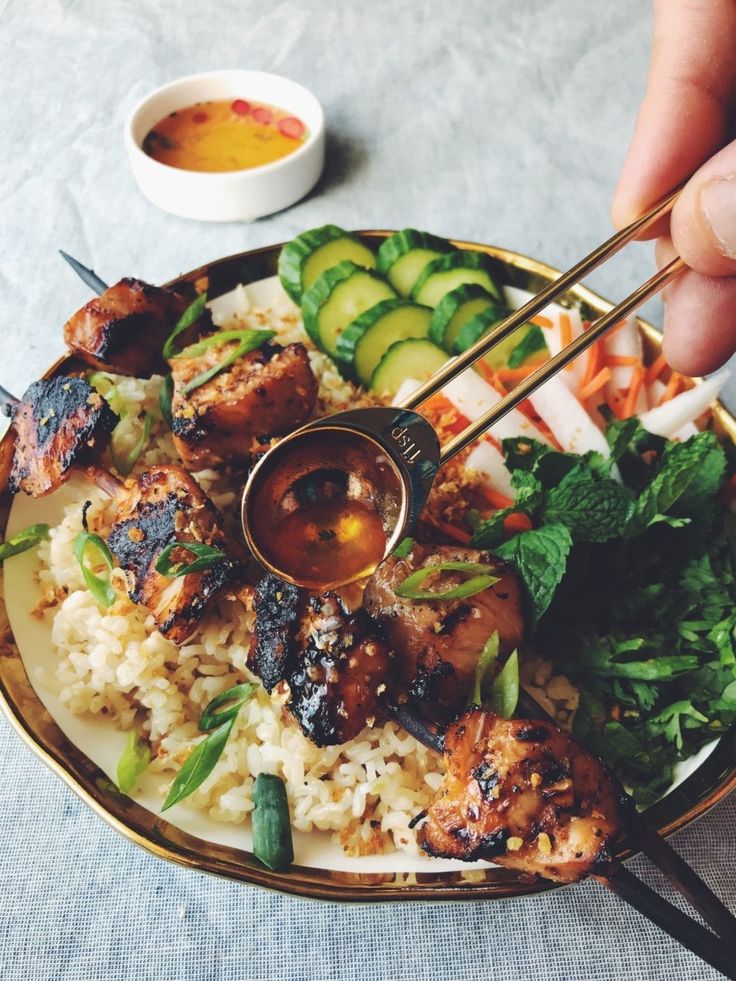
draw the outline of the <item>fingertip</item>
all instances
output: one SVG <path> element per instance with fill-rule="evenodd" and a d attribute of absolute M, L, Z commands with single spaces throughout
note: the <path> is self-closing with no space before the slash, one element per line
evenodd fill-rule
<path fill-rule="evenodd" d="M 675 370 L 685 375 L 702 375 L 713 371 L 725 364 L 736 348 L 736 279 L 707 277 L 687 269 L 670 286 L 666 297 L 663 345 L 663 352 L 669 365 Z M 667 245 L 663 244 L 658 250 L 667 255 Z"/>

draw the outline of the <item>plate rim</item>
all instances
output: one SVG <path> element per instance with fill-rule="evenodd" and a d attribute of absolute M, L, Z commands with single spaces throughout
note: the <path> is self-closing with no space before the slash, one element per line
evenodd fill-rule
<path fill-rule="evenodd" d="M 16 734 L 85 804 L 122 836 L 156 856 L 180 866 L 296 896 L 320 900 L 350 902 L 413 900 L 447 901 L 517 897 L 549 891 L 561 886 L 541 880 L 526 881 L 511 870 L 496 867 L 486 870 L 470 869 L 466 872 L 354 873 L 294 865 L 284 872 L 274 872 L 259 863 L 250 852 L 204 840 L 182 830 L 119 792 L 108 776 L 68 739 L 35 693 L 10 629 L 0 645 L 0 707 Z M 668 835 L 689 826 L 736 789 L 736 764 L 732 763 L 679 817 L 657 823 L 661 834 Z M 505 265 L 547 282 L 558 277 L 561 272 L 547 263 L 502 247 L 452 238 L 455 247 L 481 251 Z M 276 259 L 284 242 L 218 258 L 170 280 L 166 285 L 209 279 L 215 270 L 260 259 Z M 615 305 L 585 286 L 574 286 L 564 294 L 600 314 L 609 311 Z M 716 424 L 722 434 L 736 443 L 736 420 L 720 402 L 714 412 Z M 85 366 L 71 354 L 59 357 L 41 377 L 45 378 Z M 635 318 L 650 352 L 660 350 L 661 334 L 650 322 Z M 736 758 L 736 731 L 725 734 L 711 756 Z M 7 474 L 2 474 L 0 528 L 5 529 L 12 499 L 7 490 Z M 391 230 L 367 229 L 354 233 L 370 241 L 380 241 L 392 234 Z M 681 791 L 708 766 L 708 759 L 674 793 Z M 7 457 L 9 433 L 0 442 L 0 461 Z M 636 853 L 628 846 L 617 852 L 622 861 Z"/>

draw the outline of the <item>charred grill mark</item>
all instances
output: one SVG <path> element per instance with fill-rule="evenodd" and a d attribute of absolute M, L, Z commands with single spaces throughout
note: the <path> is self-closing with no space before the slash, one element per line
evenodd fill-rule
<path fill-rule="evenodd" d="M 127 482 L 119 500 L 117 516 L 108 536 L 108 546 L 119 564 L 128 574 L 130 600 L 144 606 L 154 616 L 159 631 L 175 643 L 181 644 L 193 633 L 211 601 L 230 583 L 242 577 L 243 569 L 239 560 L 232 553 L 221 529 L 219 512 L 189 474 L 180 467 L 162 465 L 153 467 Z M 175 540 L 183 543 L 182 559 L 187 560 L 186 543 L 195 541 L 215 545 L 222 553 L 222 557 L 209 567 L 176 578 L 160 573 L 155 568 L 162 551 Z"/>
<path fill-rule="evenodd" d="M 549 737 L 549 732 L 547 728 L 543 726 L 537 726 L 519 730 L 515 737 L 518 741 L 533 742 L 543 742 Z"/>
<path fill-rule="evenodd" d="M 483 797 L 487 799 L 491 799 L 493 789 L 500 783 L 500 774 L 488 762 L 484 760 L 472 771 L 472 775 L 477 782 Z"/>
<path fill-rule="evenodd" d="M 176 513 L 184 509 L 175 493 L 170 493 L 160 501 L 143 503 L 134 517 L 119 522 L 114 525 L 107 539 L 108 546 L 122 568 L 133 573 L 135 585 L 129 594 L 131 599 L 137 603 L 141 601 L 141 588 L 148 572 L 162 550 L 176 537 L 175 530 Z"/>
<path fill-rule="evenodd" d="M 255 601 L 258 618 L 256 631 L 249 658 L 253 670 L 261 679 L 269 694 L 279 682 L 285 679 L 287 673 L 285 663 L 290 647 L 294 640 L 303 600 L 300 590 L 295 586 L 284 582 L 272 575 L 266 575 L 256 587 Z"/>
<path fill-rule="evenodd" d="M 443 661 L 438 661 L 428 667 L 421 659 L 417 666 L 416 674 L 408 688 L 408 694 L 413 698 L 423 701 L 433 701 L 437 700 L 442 690 L 443 682 L 456 674 L 452 665 Z"/>
<path fill-rule="evenodd" d="M 249 656 L 250 665 L 270 691 L 282 681 L 289 689 L 289 709 L 306 735 L 318 746 L 340 743 L 354 737 L 365 726 L 382 717 L 388 677 L 389 655 L 372 619 L 362 609 L 351 615 L 339 598 L 333 593 L 317 594 L 298 589 L 268 574 L 258 586 L 255 595 L 256 621 L 255 637 Z"/>
<path fill-rule="evenodd" d="M 472 606 L 466 603 L 462 603 L 457 606 L 450 609 L 441 619 L 442 632 L 446 633 L 450 633 L 457 627 L 465 622 L 472 614 Z"/>
<path fill-rule="evenodd" d="M 104 448 L 119 420 L 106 401 L 83 378 L 61 376 L 51 379 L 41 380 L 31 384 L 14 410 L 13 427 L 16 437 L 12 469 L 9 478 L 11 492 L 22 490 L 35 496 L 51 491 L 65 480 L 72 465 L 90 460 Z"/>

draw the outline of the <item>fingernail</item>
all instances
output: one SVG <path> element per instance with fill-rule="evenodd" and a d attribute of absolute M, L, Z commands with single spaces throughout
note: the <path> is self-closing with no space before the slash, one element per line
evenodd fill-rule
<path fill-rule="evenodd" d="M 703 214 L 710 228 L 720 252 L 725 256 L 731 258 L 736 258 L 736 174 L 730 177 L 711 180 L 704 185 L 700 193 L 700 203 Z"/>

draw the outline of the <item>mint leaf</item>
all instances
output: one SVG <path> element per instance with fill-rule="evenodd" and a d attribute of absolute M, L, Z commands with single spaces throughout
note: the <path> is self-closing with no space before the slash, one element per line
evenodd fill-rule
<path fill-rule="evenodd" d="M 659 470 L 638 498 L 628 530 L 629 537 L 640 533 L 679 502 L 685 507 L 690 509 L 706 498 L 715 494 L 725 473 L 726 459 L 712 432 L 702 432 L 681 443 L 670 443 L 665 450 Z"/>
<path fill-rule="evenodd" d="M 549 524 L 540 528 L 527 531 L 504 543 L 496 551 L 496 555 L 509 563 L 519 575 L 525 584 L 528 595 L 532 617 L 536 623 L 548 607 L 557 588 L 564 575 L 572 543 L 570 532 L 563 524 Z"/>
<path fill-rule="evenodd" d="M 592 472 L 583 466 L 578 466 L 567 474 L 558 485 L 550 490 L 541 517 L 544 522 L 556 522 L 566 525 L 575 541 L 602 542 L 620 536 L 624 530 L 633 506 L 627 491 L 618 483 L 608 478 L 595 478 Z"/>
<path fill-rule="evenodd" d="M 497 511 L 488 518 L 481 521 L 476 525 L 470 543 L 472 547 L 484 549 L 493 549 L 505 540 L 505 529 L 504 522 L 509 515 L 517 513 L 526 513 L 531 519 L 541 503 L 543 496 L 541 484 L 532 473 L 522 470 L 515 470 L 512 476 L 512 483 L 517 491 L 514 505 Z"/>

